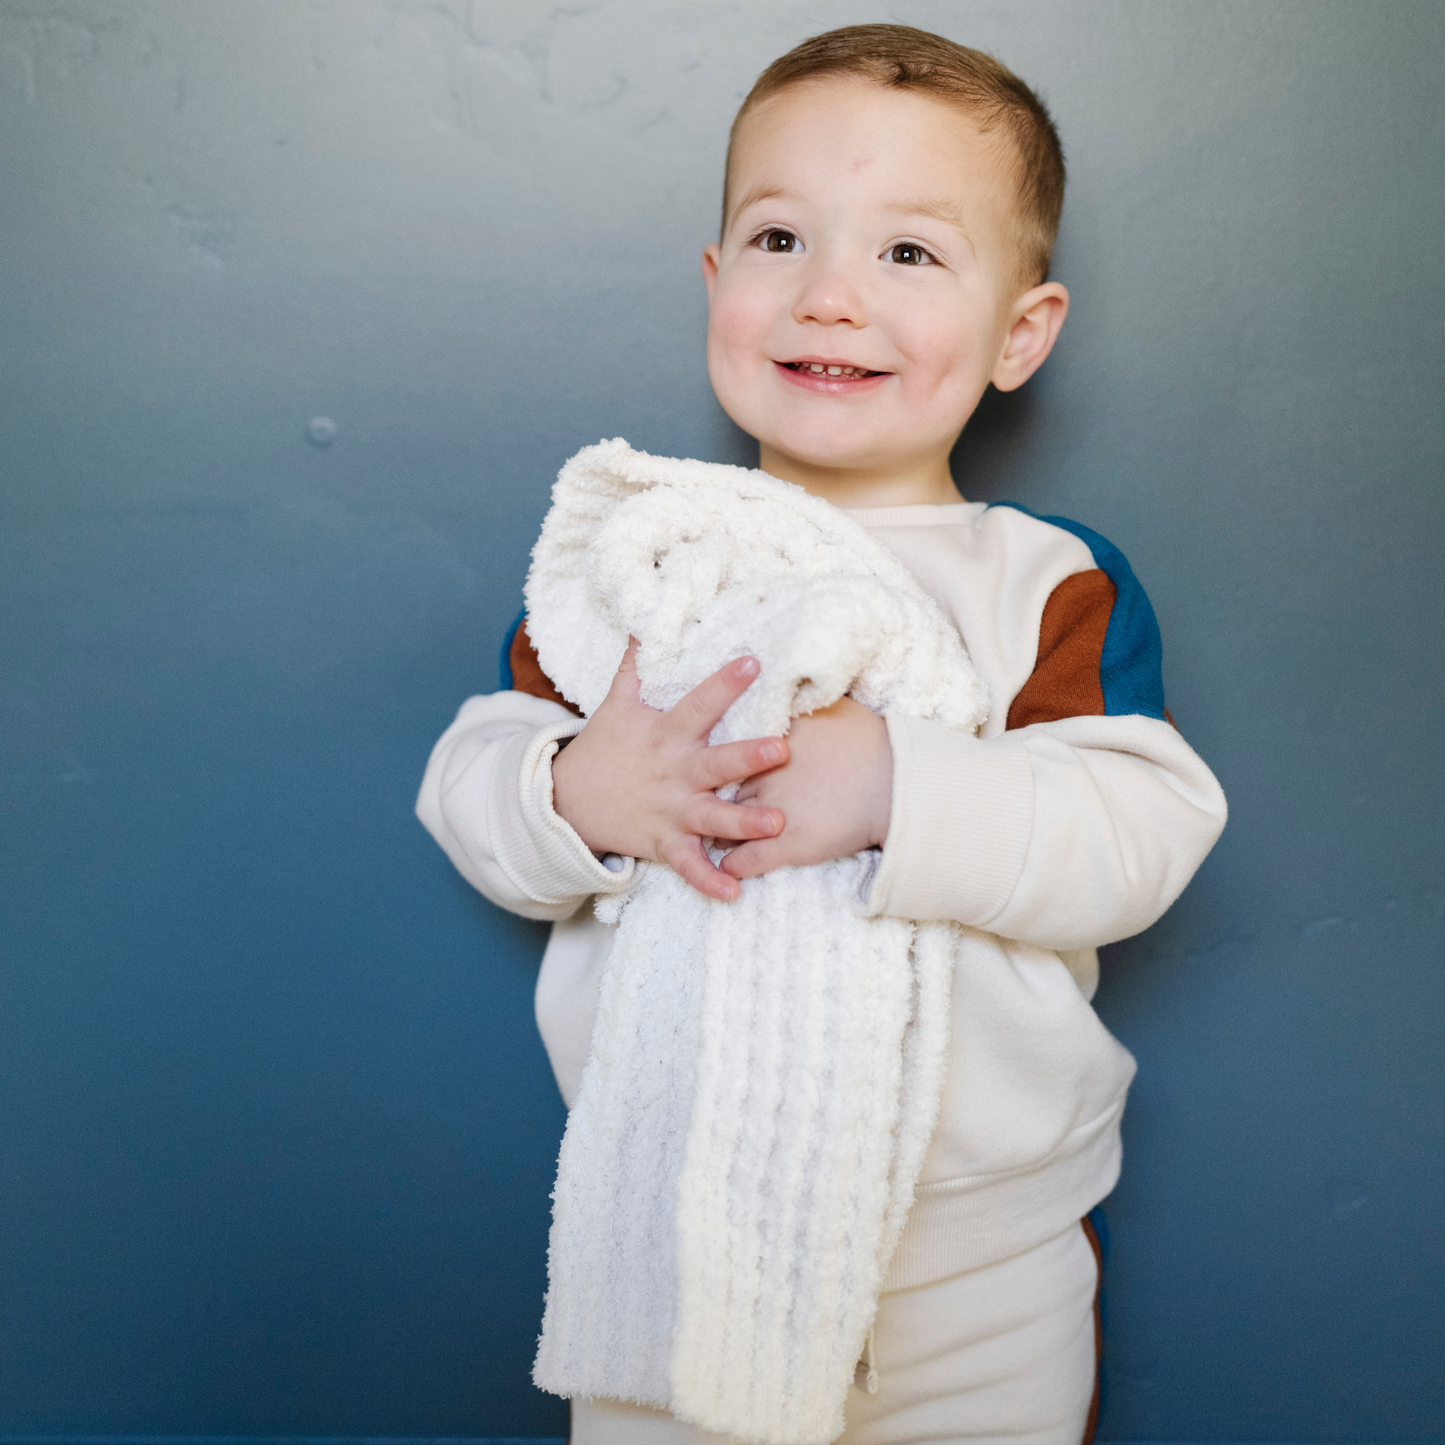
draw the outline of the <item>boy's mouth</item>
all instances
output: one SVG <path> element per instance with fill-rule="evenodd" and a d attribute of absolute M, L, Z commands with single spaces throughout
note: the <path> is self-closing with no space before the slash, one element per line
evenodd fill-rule
<path fill-rule="evenodd" d="M 800 360 L 780 363 L 784 367 L 796 374 L 832 378 L 863 379 L 884 374 L 861 367 L 847 364 Z"/>
<path fill-rule="evenodd" d="M 837 397 L 864 395 L 883 383 L 893 373 L 874 370 L 838 359 L 814 358 L 774 362 L 787 384 L 817 395 Z"/>

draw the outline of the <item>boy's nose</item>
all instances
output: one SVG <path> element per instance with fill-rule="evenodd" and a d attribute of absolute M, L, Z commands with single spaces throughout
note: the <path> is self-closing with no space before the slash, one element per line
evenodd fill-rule
<path fill-rule="evenodd" d="M 792 318 L 799 323 L 811 322 L 824 325 L 845 324 L 858 328 L 868 325 L 865 305 L 857 280 L 841 266 L 821 267 L 809 276 L 796 298 Z"/>

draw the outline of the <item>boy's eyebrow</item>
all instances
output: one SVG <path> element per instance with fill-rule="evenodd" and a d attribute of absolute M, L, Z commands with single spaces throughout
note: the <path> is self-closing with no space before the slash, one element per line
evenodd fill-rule
<path fill-rule="evenodd" d="M 773 199 L 788 194 L 784 188 L 778 185 L 759 182 L 741 196 L 732 209 L 729 222 L 747 208 L 764 200 Z"/>
<path fill-rule="evenodd" d="M 956 202 L 937 200 L 919 199 L 887 205 L 886 209 L 899 214 L 921 214 L 951 226 L 967 235 L 962 206 Z"/>

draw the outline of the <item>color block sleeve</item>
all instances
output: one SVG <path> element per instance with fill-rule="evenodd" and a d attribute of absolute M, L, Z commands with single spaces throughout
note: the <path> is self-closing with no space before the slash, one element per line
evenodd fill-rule
<path fill-rule="evenodd" d="M 1100 667 L 1109 623 L 1118 591 L 1106 574 L 1095 568 L 1065 578 L 1052 592 L 1042 612 L 1035 669 L 1008 708 L 1007 729 L 1011 730 L 1075 715 L 1103 715 L 1106 710 Z"/>
<path fill-rule="evenodd" d="M 869 899 L 869 912 L 921 919 L 951 919 L 1028 943 L 1061 950 L 1087 949 L 1141 932 L 1172 905 L 1216 840 L 1227 816 L 1223 793 L 1210 771 L 1177 732 L 1164 711 L 1157 626 L 1143 590 L 1117 567 L 1083 570 L 1059 581 L 1043 606 L 1033 670 L 1009 704 L 1007 731 L 982 741 L 916 718 L 887 718 L 894 759 L 893 809 L 890 830 Z"/>

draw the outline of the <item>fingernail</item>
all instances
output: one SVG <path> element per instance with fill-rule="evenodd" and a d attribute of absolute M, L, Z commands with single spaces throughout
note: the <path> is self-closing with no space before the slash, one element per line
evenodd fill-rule
<path fill-rule="evenodd" d="M 738 661 L 737 668 L 739 675 L 749 677 L 756 675 L 760 666 L 756 658 L 746 657 Z"/>
<path fill-rule="evenodd" d="M 781 745 L 777 743 L 767 743 L 760 749 L 762 761 L 771 764 L 779 763 L 783 756 L 783 750 Z"/>

